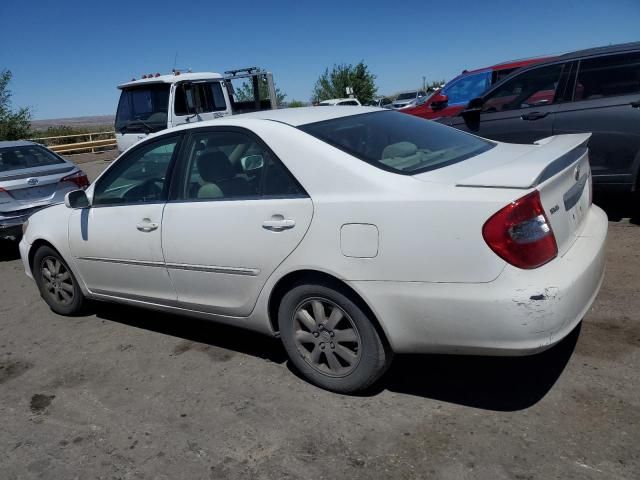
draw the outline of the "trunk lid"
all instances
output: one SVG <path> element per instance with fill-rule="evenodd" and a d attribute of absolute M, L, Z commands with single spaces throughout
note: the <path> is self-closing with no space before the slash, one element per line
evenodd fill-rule
<path fill-rule="evenodd" d="M 5 198 L 4 201 L 0 201 L 0 210 L 6 207 L 11 210 L 18 207 L 50 199 L 54 196 L 58 187 L 60 180 L 66 176 L 73 173 L 78 170 L 76 165 L 64 164 L 33 168 L 16 170 L 8 172 L 4 172 L 0 177 L 0 187 L 4 190 L 3 194 Z"/>
<path fill-rule="evenodd" d="M 458 164 L 416 176 L 419 180 L 452 183 L 457 187 L 514 189 L 514 200 L 525 195 L 532 189 L 537 189 L 540 193 L 540 199 L 555 236 L 559 255 L 563 255 L 571 246 L 581 231 L 586 214 L 591 204 L 591 175 L 587 144 L 591 134 L 573 134 L 548 137 L 538 141 L 533 145 L 520 145 L 498 144 L 497 148 Z"/>

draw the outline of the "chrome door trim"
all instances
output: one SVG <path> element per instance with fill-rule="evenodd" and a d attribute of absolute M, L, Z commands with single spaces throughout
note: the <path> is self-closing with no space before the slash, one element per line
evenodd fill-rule
<path fill-rule="evenodd" d="M 239 267 L 217 266 L 194 265 L 188 264 L 167 263 L 166 265 L 168 269 L 195 271 L 213 273 L 218 273 L 239 275 L 252 276 L 256 276 L 260 273 L 260 269 Z"/>
<path fill-rule="evenodd" d="M 165 267 L 169 269 L 179 270 L 196 271 L 210 273 L 216 273 L 251 276 L 256 276 L 260 274 L 260 269 L 239 267 L 219 266 L 194 265 L 188 264 L 171 263 L 147 261 L 117 259 L 98 257 L 86 256 L 84 257 L 78 257 L 78 260 L 94 261 L 96 262 L 120 264 L 137 266 L 158 267 Z"/>

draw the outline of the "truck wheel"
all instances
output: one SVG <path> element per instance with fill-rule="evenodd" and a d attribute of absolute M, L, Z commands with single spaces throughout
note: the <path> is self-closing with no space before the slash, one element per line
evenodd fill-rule
<path fill-rule="evenodd" d="M 389 366 L 393 354 L 386 349 L 374 325 L 361 308 L 343 293 L 326 285 L 306 284 L 295 287 L 284 296 L 279 306 L 278 319 L 282 341 L 292 363 L 311 382 L 325 389 L 341 393 L 350 393 L 365 389 L 379 379 Z"/>
<path fill-rule="evenodd" d="M 42 246 L 36 251 L 33 262 L 33 275 L 41 295 L 44 300 L 55 313 L 68 316 L 80 314 L 85 301 L 84 295 L 81 290 L 75 277 L 62 257 L 54 250 L 47 246 Z"/>

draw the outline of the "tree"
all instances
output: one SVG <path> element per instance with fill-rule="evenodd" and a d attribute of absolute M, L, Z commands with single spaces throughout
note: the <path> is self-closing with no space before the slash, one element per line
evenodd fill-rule
<path fill-rule="evenodd" d="M 327 68 L 323 74 L 317 80 L 313 90 L 312 101 L 317 102 L 334 98 L 342 98 L 347 96 L 346 90 L 348 86 L 353 89 L 353 94 L 361 103 L 366 104 L 372 101 L 377 91 L 375 84 L 375 80 L 376 76 L 369 71 L 367 66 L 361 61 L 357 65 L 345 64 L 334 65 L 331 70 Z"/>
<path fill-rule="evenodd" d="M 289 102 L 286 105 L 287 108 L 295 108 L 304 107 L 308 105 L 304 102 L 297 100 L 294 99 Z"/>
<path fill-rule="evenodd" d="M 253 85 L 250 79 L 245 79 L 239 87 L 234 86 L 234 91 L 236 99 L 241 102 L 254 100 Z M 260 81 L 259 84 L 260 99 L 265 99 L 269 98 L 268 86 L 266 82 Z M 275 86 L 275 81 L 274 85 L 276 96 L 276 102 L 278 106 L 282 106 L 287 95 Z"/>
<path fill-rule="evenodd" d="M 14 140 L 23 139 L 28 136 L 30 129 L 31 112 L 29 108 L 25 107 L 20 108 L 16 111 L 11 110 L 11 92 L 8 87 L 12 77 L 12 73 L 7 69 L 0 71 L 0 140 Z"/>

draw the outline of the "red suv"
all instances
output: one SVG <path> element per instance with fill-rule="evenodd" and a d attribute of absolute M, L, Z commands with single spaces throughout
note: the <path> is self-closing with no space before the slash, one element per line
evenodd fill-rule
<path fill-rule="evenodd" d="M 414 107 L 402 109 L 401 112 L 410 114 L 429 119 L 454 116 L 464 109 L 471 99 L 481 96 L 487 89 L 519 68 L 527 66 L 552 59 L 554 57 L 541 57 L 502 63 L 486 68 L 469 71 L 465 70 L 459 75 L 445 84 L 445 86 L 426 99 L 423 103 Z"/>

